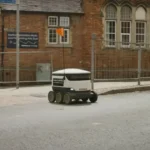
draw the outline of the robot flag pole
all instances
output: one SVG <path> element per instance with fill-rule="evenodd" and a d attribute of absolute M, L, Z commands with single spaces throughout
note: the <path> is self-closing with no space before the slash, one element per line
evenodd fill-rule
<path fill-rule="evenodd" d="M 56 33 L 62 37 L 64 37 L 64 28 L 58 28 L 57 30 L 56 28 Z M 65 58 L 64 53 L 64 41 L 63 43 L 63 67 L 65 70 L 65 59 L 64 56 Z M 65 75 L 65 72 L 64 73 Z"/>
<path fill-rule="evenodd" d="M 64 42 L 63 44 L 63 67 L 65 70 L 65 62 L 64 49 Z"/>

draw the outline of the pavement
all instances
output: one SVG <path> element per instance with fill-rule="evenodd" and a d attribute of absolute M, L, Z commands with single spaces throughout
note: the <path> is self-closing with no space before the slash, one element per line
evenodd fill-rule
<path fill-rule="evenodd" d="M 45 97 L 40 96 L 40 102 L 30 104 L 22 105 L 16 105 L 4 107 L 0 107 L 0 150 L 150 150 L 150 92 L 149 91 L 145 92 L 139 92 L 119 94 L 107 95 L 100 95 L 97 103 L 75 104 L 69 106 L 65 105 L 51 104 L 46 100 L 45 101 Z M 18 91 L 24 91 L 23 95 L 29 94 L 28 88 L 23 88 Z M 34 93 L 43 93 L 41 89 L 41 91 L 37 89 Z M 16 90 L 13 90 L 14 94 L 18 94 Z M 50 89 L 45 87 L 48 91 Z M 29 88 L 32 90 L 35 88 Z M 29 92 L 33 93 L 33 91 Z M 3 94 L 5 95 L 5 91 Z"/>
<path fill-rule="evenodd" d="M 138 85 L 138 82 L 133 81 L 131 82 L 105 82 L 95 83 L 95 91 L 100 95 L 116 94 L 119 93 L 126 93 L 138 91 L 149 91 L 150 89 L 150 81 L 144 81 L 140 82 L 140 85 Z"/>
<path fill-rule="evenodd" d="M 18 89 L 14 88 L 10 88 L 0 89 L 0 107 L 3 106 L 13 105 L 20 104 L 35 103 L 33 102 L 41 101 L 41 98 L 43 98 L 47 99 L 47 95 L 50 90 L 52 89 L 51 86 L 52 85 L 46 85 L 44 86 L 21 87 Z M 112 94 L 129 92 L 142 91 L 150 90 L 150 81 L 143 81 L 140 86 L 136 83 L 138 82 L 95 82 L 94 84 L 94 88 L 98 95 L 105 95 Z"/>

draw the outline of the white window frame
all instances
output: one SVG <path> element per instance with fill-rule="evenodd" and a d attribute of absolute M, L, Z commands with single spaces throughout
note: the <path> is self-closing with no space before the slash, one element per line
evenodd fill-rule
<path fill-rule="evenodd" d="M 106 20 L 105 23 L 106 23 L 105 34 L 105 40 L 106 38 L 105 45 L 108 47 L 116 47 L 116 26 L 116 20 Z M 107 22 L 115 22 L 115 33 L 107 33 Z M 110 34 L 114 34 L 115 36 L 115 40 L 114 42 L 115 44 L 113 45 L 106 44 L 110 42 L 108 41 L 107 40 L 107 35 L 109 35 Z"/>
<path fill-rule="evenodd" d="M 48 36 L 47 41 L 48 39 L 48 44 L 54 45 L 65 44 L 69 44 L 70 42 L 70 27 L 69 29 L 70 25 L 70 17 L 66 16 L 48 16 Z M 66 42 L 62 42 L 62 37 L 60 36 L 56 33 L 56 42 L 50 42 L 50 30 L 56 30 L 57 28 L 61 28 L 59 27 L 63 27 L 66 32 L 67 30 L 67 40 Z M 55 25 L 51 25 L 49 20 L 50 18 L 54 18 L 56 19 L 56 23 Z M 65 19 L 63 18 L 67 19 L 66 20 L 64 24 L 61 24 L 61 19 Z"/>
<path fill-rule="evenodd" d="M 131 45 L 131 21 L 121 21 L 120 24 L 121 29 L 120 27 L 121 32 L 120 30 L 121 38 L 120 36 L 121 40 L 120 38 L 121 42 L 121 47 L 129 48 Z M 130 33 L 122 33 L 122 22 L 129 22 L 130 24 Z M 123 45 L 122 36 L 124 35 L 128 35 L 129 37 L 129 45 Z"/>
<path fill-rule="evenodd" d="M 50 37 L 50 32 L 49 34 L 50 30 L 56 30 L 56 28 L 48 28 L 48 44 L 58 44 L 58 35 L 56 33 L 56 42 L 50 42 L 49 35 Z"/>
<path fill-rule="evenodd" d="M 69 38 L 70 40 L 69 34 L 70 36 L 70 30 L 68 29 L 64 29 L 64 32 L 67 31 L 67 35 L 68 39 L 67 37 L 67 42 L 62 42 L 62 37 L 60 35 L 60 39 L 59 37 L 60 41 L 60 44 L 69 44 Z"/>
<path fill-rule="evenodd" d="M 69 17 L 61 16 L 60 17 L 59 23 L 61 27 L 69 27 L 70 25 L 70 18 Z M 66 18 L 67 20 L 67 24 L 65 25 L 61 24 L 61 19 L 63 19 Z"/>
<path fill-rule="evenodd" d="M 58 16 L 48 16 L 48 27 L 57 27 L 58 25 Z M 56 20 L 56 25 L 51 25 L 49 20 L 51 19 L 49 18 L 55 18 Z"/>
<path fill-rule="evenodd" d="M 139 23 L 144 23 L 145 34 L 144 32 L 144 34 L 140 34 L 138 33 L 137 35 L 137 31 L 135 36 L 139 35 L 144 35 L 144 45 L 140 47 L 144 47 L 143 48 L 147 45 L 145 44 L 146 42 L 146 29 L 147 31 L 146 26 L 146 22 L 144 21 L 136 21 L 136 26 L 138 22 Z M 136 46 L 137 47 L 138 47 L 137 43 Z M 137 37 L 135 37 L 135 38 L 136 38 Z M 136 40 L 136 42 L 137 42 L 137 41 Z"/>

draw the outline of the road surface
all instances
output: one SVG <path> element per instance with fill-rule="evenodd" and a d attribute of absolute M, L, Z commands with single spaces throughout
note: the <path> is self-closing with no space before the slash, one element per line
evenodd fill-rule
<path fill-rule="evenodd" d="M 74 104 L 69 106 L 53 104 L 49 104 L 46 97 L 40 97 L 41 101 L 37 101 L 36 103 L 20 105 L 16 105 L 4 107 L 0 107 L 0 150 L 150 150 L 150 92 L 144 92 L 140 93 L 136 92 L 137 93 L 123 94 L 110 95 L 104 96 L 99 96 L 98 102 L 94 104 L 86 103 L 88 104 Z"/>

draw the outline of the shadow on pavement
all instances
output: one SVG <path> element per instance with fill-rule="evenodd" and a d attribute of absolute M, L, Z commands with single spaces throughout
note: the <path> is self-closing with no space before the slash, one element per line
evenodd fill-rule
<path fill-rule="evenodd" d="M 56 103 L 51 103 L 52 105 L 56 105 L 69 106 L 88 106 L 93 104 L 91 102 L 87 102 L 77 101 L 72 101 L 74 102 L 70 102 L 72 103 L 68 105 L 64 103 L 60 104 L 58 104 L 55 102 Z"/>

